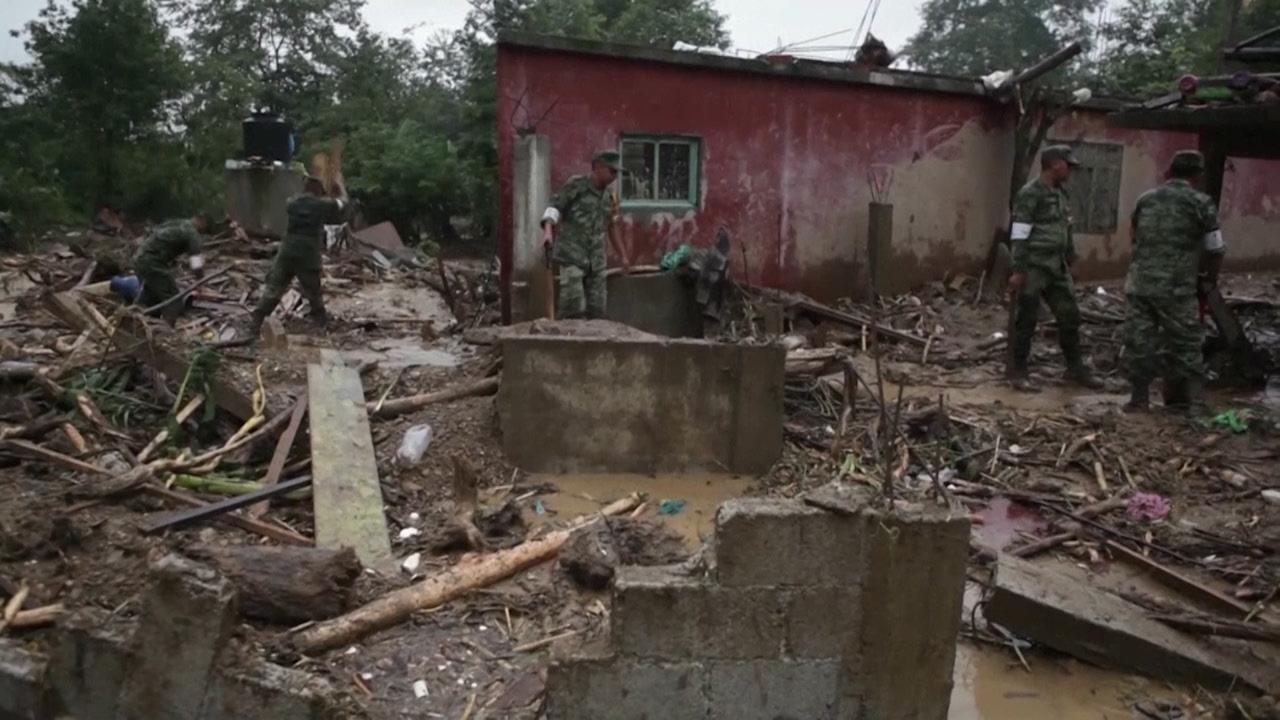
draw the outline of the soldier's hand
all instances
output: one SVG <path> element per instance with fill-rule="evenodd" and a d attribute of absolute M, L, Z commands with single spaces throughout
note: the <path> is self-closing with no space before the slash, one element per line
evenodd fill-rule
<path fill-rule="evenodd" d="M 554 233 L 551 225 L 546 225 L 543 227 L 542 240 L 544 250 L 550 251 L 554 242 Z"/>
<path fill-rule="evenodd" d="M 1026 282 L 1026 272 L 1015 272 L 1009 277 L 1008 287 L 1008 291 L 1011 296 L 1019 294 Z"/>

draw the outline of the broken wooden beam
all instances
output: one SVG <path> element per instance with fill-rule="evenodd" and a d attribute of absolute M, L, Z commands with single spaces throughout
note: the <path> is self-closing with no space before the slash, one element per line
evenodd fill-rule
<path fill-rule="evenodd" d="M 909 343 L 922 348 L 928 343 L 928 339 L 881 325 L 869 319 L 865 318 L 805 299 L 801 299 L 790 302 L 790 307 L 855 327 L 873 330 L 880 336 Z"/>
<path fill-rule="evenodd" d="M 252 533 L 290 545 L 310 546 L 314 543 L 308 538 L 290 530 L 265 522 L 241 516 L 235 513 L 227 513 L 216 516 L 219 521 L 235 526 Z M 142 492 L 179 504 L 194 508 L 204 508 L 210 504 L 192 496 L 155 485 L 147 484 L 141 487 Z"/>
<path fill-rule="evenodd" d="M 467 397 L 492 395 L 497 392 L 500 382 L 497 377 L 488 377 L 471 384 L 451 387 L 446 389 L 382 402 L 380 408 L 376 402 L 367 403 L 370 416 L 378 418 L 387 418 L 415 411 L 424 407 Z"/>
<path fill-rule="evenodd" d="M 1004 554 L 999 557 L 990 598 L 985 608 L 986 618 L 1014 633 L 1096 665 L 1140 673 L 1163 680 L 1196 683 L 1213 689 L 1228 690 L 1244 684 L 1272 694 L 1280 688 L 1280 674 L 1277 669 L 1199 638 L 1186 635 L 1148 617 L 1145 609 L 1100 589 L 1074 568 L 1050 569 Z"/>
<path fill-rule="evenodd" d="M 348 367 L 336 350 L 322 350 L 319 364 L 308 364 L 307 371 L 316 543 L 317 547 L 337 549 L 351 547 L 365 566 L 388 572 L 396 571 L 392 557 L 377 465 L 361 380 L 356 370 Z"/>
<path fill-rule="evenodd" d="M 1262 641 L 1272 643 L 1280 643 L 1280 629 L 1274 625 L 1259 623 L 1247 623 L 1232 621 L 1226 621 L 1214 618 L 1173 614 L 1151 613 L 1149 617 L 1179 630 L 1192 634 Z"/>
<path fill-rule="evenodd" d="M 1253 608 L 1249 605 L 1169 568 L 1117 542 L 1107 540 L 1105 544 L 1114 554 L 1144 570 L 1161 584 L 1220 610 L 1246 617 L 1252 613 Z"/>
<path fill-rule="evenodd" d="M 415 585 L 392 592 L 345 615 L 305 628 L 294 637 L 293 644 L 300 652 L 315 653 L 352 642 L 371 633 L 400 623 L 417 611 L 436 607 L 478 589 L 493 584 L 522 570 L 553 558 L 576 530 L 590 522 L 598 515 L 583 516 L 565 529 L 552 532 L 544 537 L 462 563 Z M 639 495 L 633 495 L 616 502 L 601 510 L 599 515 L 615 515 L 628 512 L 643 502 Z"/>
<path fill-rule="evenodd" d="M 296 401 L 287 427 L 280 437 L 268 466 L 267 473 L 262 482 L 264 487 L 272 486 L 278 483 L 288 457 L 308 407 L 307 396 L 303 395 Z M 247 516 L 257 519 L 267 512 L 271 500 L 265 500 L 250 507 L 246 512 Z"/>
<path fill-rule="evenodd" d="M 284 494 L 311 484 L 311 477 L 301 477 L 247 494 L 235 496 L 200 507 L 196 507 L 186 510 L 161 513 L 148 520 L 142 527 L 144 532 L 151 533 L 166 529 L 179 529 L 208 518 L 217 516 L 252 504 L 275 495 Z"/>

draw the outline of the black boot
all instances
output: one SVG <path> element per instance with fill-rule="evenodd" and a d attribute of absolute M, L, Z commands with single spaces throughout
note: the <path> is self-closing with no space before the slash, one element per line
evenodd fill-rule
<path fill-rule="evenodd" d="M 1167 409 L 1183 412 L 1187 411 L 1191 404 L 1188 385 L 1186 379 L 1166 378 L 1163 383 L 1163 392 L 1164 404 Z"/>
<path fill-rule="evenodd" d="M 1006 375 L 1009 382 L 1012 387 L 1018 390 L 1026 392 L 1035 392 L 1037 389 L 1030 376 L 1028 365 L 1026 360 L 1017 360 L 1008 370 Z"/>
<path fill-rule="evenodd" d="M 1105 384 L 1101 381 L 1094 377 L 1092 373 L 1086 365 L 1081 361 L 1076 361 L 1069 364 L 1065 376 L 1067 380 L 1081 387 L 1089 389 L 1098 390 L 1105 388 Z"/>
<path fill-rule="evenodd" d="M 265 317 L 255 312 L 253 312 L 245 328 L 245 332 L 247 337 L 256 342 L 260 336 L 262 327 L 265 321 Z"/>
<path fill-rule="evenodd" d="M 1132 387 L 1131 394 L 1131 398 L 1124 408 L 1126 412 L 1146 412 L 1150 408 L 1149 387 L 1149 382 L 1135 380 L 1131 382 Z"/>

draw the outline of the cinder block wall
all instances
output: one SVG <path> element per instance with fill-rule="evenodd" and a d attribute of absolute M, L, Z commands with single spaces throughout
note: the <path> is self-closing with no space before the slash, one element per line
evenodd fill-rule
<path fill-rule="evenodd" d="M 571 659 L 554 664 L 547 679 L 548 720 L 627 719 L 768 720 L 791 718 L 798 720 L 945 720 L 948 711 L 956 640 L 959 630 L 969 529 L 967 518 L 921 509 L 887 513 L 868 508 L 847 516 L 810 508 L 798 500 L 741 499 L 722 504 L 717 517 L 714 569 L 692 575 L 680 568 L 623 568 L 615 580 L 609 656 Z"/>
<path fill-rule="evenodd" d="M 537 336 L 525 336 L 503 339 L 503 375 L 497 400 L 504 453 L 526 472 L 570 472 L 639 473 L 699 471 L 763 474 L 781 455 L 785 351 L 779 346 L 750 346 L 690 340 L 638 340 Z"/>

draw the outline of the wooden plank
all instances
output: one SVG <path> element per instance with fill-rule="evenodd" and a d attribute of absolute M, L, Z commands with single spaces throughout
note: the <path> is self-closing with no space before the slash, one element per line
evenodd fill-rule
<path fill-rule="evenodd" d="M 266 476 L 262 479 L 263 485 L 269 487 L 278 483 L 288 456 L 308 407 L 307 396 L 303 395 L 296 402 L 286 430 L 280 437 L 269 464 Z M 245 514 L 252 518 L 258 519 L 269 509 L 270 501 L 265 500 L 250 507 Z"/>
<path fill-rule="evenodd" d="M 246 494 L 232 497 L 200 507 L 195 507 L 185 510 L 161 513 L 153 516 L 143 526 L 143 531 L 149 533 L 170 528 L 178 529 L 210 517 L 214 517 L 276 495 L 285 494 L 311 484 L 311 477 L 302 477 Z"/>
<path fill-rule="evenodd" d="M 313 542 L 307 537 L 269 523 L 251 519 L 234 513 L 227 513 L 216 517 L 220 521 L 242 529 L 289 545 L 312 546 Z M 141 490 L 151 495 L 194 508 L 206 507 L 210 504 L 186 494 L 154 485 L 148 484 L 142 486 Z"/>
<path fill-rule="evenodd" d="M 361 380 L 356 370 L 347 367 L 338 353 L 332 350 L 322 350 L 319 364 L 309 364 L 307 370 L 316 543 L 318 547 L 336 549 L 352 547 L 365 567 L 394 572 L 377 466 Z"/>
<path fill-rule="evenodd" d="M 1211 605 L 1218 609 L 1247 616 L 1252 612 L 1252 607 L 1175 571 L 1119 543 L 1107 541 L 1106 546 L 1122 558 L 1140 567 L 1150 573 L 1155 580 L 1168 587 Z"/>
<path fill-rule="evenodd" d="M 929 341 L 924 338 L 891 328 L 880 325 L 876 325 L 870 320 L 817 303 L 807 300 L 799 300 L 792 303 L 791 307 L 823 317 L 857 327 L 862 328 L 874 329 L 878 335 L 923 347 Z"/>

